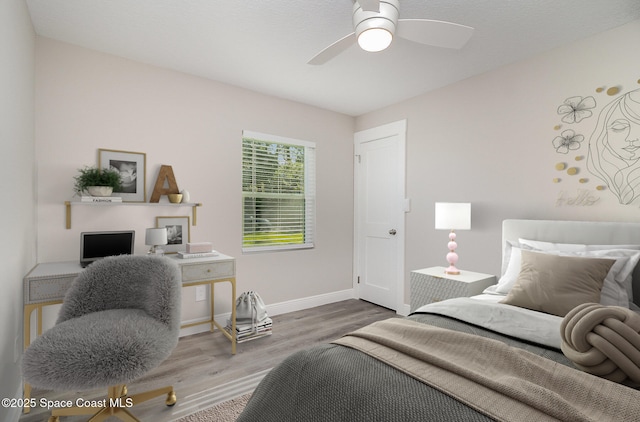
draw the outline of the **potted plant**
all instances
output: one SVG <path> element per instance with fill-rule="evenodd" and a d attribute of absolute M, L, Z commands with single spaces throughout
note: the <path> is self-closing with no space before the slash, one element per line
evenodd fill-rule
<path fill-rule="evenodd" d="M 121 189 L 121 177 L 120 172 L 114 169 L 103 169 L 96 167 L 85 166 L 84 168 L 78 170 L 79 174 L 74 177 L 75 182 L 74 186 L 74 190 L 76 194 L 80 195 L 85 192 L 92 196 L 110 196 L 114 189 L 117 191 Z"/>

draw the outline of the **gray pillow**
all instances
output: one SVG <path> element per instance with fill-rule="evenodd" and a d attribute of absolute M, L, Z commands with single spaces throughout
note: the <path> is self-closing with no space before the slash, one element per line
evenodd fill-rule
<path fill-rule="evenodd" d="M 520 273 L 513 287 L 505 298 L 499 302 L 564 317 L 573 308 L 584 303 L 599 303 L 603 282 L 615 260 L 611 259 L 552 255 L 534 251 L 522 250 L 522 260 Z"/>

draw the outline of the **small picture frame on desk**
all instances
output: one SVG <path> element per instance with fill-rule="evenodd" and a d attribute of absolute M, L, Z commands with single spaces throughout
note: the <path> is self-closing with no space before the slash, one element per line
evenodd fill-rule
<path fill-rule="evenodd" d="M 161 247 L 167 253 L 175 253 L 186 250 L 186 244 L 190 242 L 190 216 L 158 216 L 156 219 L 156 228 L 167 227 L 167 236 L 168 244 Z"/>

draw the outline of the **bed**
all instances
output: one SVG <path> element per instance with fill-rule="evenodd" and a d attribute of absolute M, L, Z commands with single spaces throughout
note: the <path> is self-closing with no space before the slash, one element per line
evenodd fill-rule
<path fill-rule="evenodd" d="M 640 392 L 636 387 L 640 381 L 640 315 L 635 304 L 640 302 L 640 223 L 628 223 L 532 220 L 504 220 L 502 230 L 502 269 L 498 283 L 477 297 L 452 299 L 423 306 L 407 318 L 394 318 L 372 324 L 333 342 L 295 353 L 271 371 L 258 386 L 237 422 L 266 421 L 457 421 L 522 420 L 628 421 L 640 419 Z"/>

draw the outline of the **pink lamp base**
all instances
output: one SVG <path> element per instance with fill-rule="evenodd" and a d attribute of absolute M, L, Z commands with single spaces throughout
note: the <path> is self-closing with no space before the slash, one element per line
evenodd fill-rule
<path fill-rule="evenodd" d="M 445 274 L 452 275 L 459 275 L 460 273 L 460 271 L 454 266 L 449 266 L 449 267 L 445 269 Z"/>
<path fill-rule="evenodd" d="M 449 235 L 449 240 L 450 240 L 448 244 L 449 252 L 446 256 L 447 262 L 449 263 L 449 267 L 445 271 L 446 274 L 453 275 L 459 275 L 460 272 L 455 266 L 458 260 L 458 256 L 455 251 L 457 247 L 457 243 L 455 241 L 456 235 L 452 229 Z"/>

